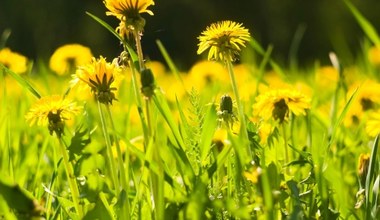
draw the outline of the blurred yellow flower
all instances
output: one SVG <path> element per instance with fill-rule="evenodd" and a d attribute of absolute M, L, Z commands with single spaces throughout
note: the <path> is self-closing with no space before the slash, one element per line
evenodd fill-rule
<path fill-rule="evenodd" d="M 18 53 L 12 51 L 8 48 L 4 48 L 0 50 L 0 63 L 1 63 L 6 67 L 13 71 L 14 72 L 19 74 L 24 73 L 28 70 L 27 69 L 28 59 L 24 56 Z"/>
<path fill-rule="evenodd" d="M 379 110 L 375 112 L 371 112 L 367 121 L 365 129 L 367 133 L 369 136 L 374 137 L 380 134 L 380 110 Z"/>
<path fill-rule="evenodd" d="M 226 129 L 224 128 L 218 128 L 214 133 L 212 140 L 213 146 L 216 147 L 217 151 L 220 152 L 222 151 L 224 147 L 231 144 L 229 140 L 228 139 L 228 133 Z"/>
<path fill-rule="evenodd" d="M 130 17 L 132 18 L 139 17 L 140 12 L 141 13 L 147 13 L 151 15 L 153 15 L 153 11 L 146 9 L 150 6 L 155 4 L 153 0 L 104 0 L 103 2 L 108 10 L 110 10 L 105 14 L 114 16 L 121 20 L 126 20 Z"/>
<path fill-rule="evenodd" d="M 380 65 L 380 47 L 379 47 L 373 46 L 375 47 L 371 47 L 368 52 L 368 58 L 371 64 L 372 63 L 374 65 Z"/>
<path fill-rule="evenodd" d="M 320 89 L 321 92 L 325 92 L 328 91 L 330 92 L 334 90 L 336 86 L 339 79 L 339 73 L 337 69 L 332 66 L 322 66 L 316 71 L 315 76 L 315 82 L 317 86 L 317 89 Z"/>
<path fill-rule="evenodd" d="M 95 96 L 96 100 L 102 103 L 108 104 L 112 104 L 112 100 L 116 100 L 114 92 L 118 88 L 113 87 L 115 79 L 115 75 L 120 71 L 114 64 L 106 62 L 106 59 L 101 56 L 97 59 L 93 58 L 91 63 L 83 66 L 78 67 L 75 75 L 71 83 L 75 85 L 75 84 L 79 83 L 86 84 L 90 87 Z"/>
<path fill-rule="evenodd" d="M 173 74 L 164 74 L 166 75 L 159 76 L 157 79 L 158 84 L 164 94 L 168 99 L 169 101 L 176 102 L 176 99 L 180 100 L 186 95 L 186 91 L 182 84 L 181 84 Z"/>
<path fill-rule="evenodd" d="M 219 83 L 228 83 L 228 74 L 226 70 L 223 66 L 223 65 L 217 62 L 211 61 L 200 61 L 193 65 L 189 71 L 189 72 L 186 77 L 185 81 L 185 85 L 189 91 L 190 91 L 192 87 L 196 88 L 199 91 L 205 87 L 207 85 L 209 85 Z"/>
<path fill-rule="evenodd" d="M 92 55 L 91 50 L 87 47 L 83 46 L 79 44 L 68 44 L 60 47 L 56 49 L 50 59 L 49 64 L 50 68 L 59 75 L 63 75 L 68 74 L 73 71 L 75 71 L 75 68 L 79 65 L 83 65 L 90 62 L 92 57 Z"/>
<path fill-rule="evenodd" d="M 251 182 L 255 184 L 258 183 L 259 178 L 262 172 L 262 169 L 259 167 L 256 166 L 252 168 L 248 171 L 245 171 L 244 174 L 245 178 Z"/>
<path fill-rule="evenodd" d="M 155 78 L 157 79 L 161 77 L 165 77 L 167 75 L 166 73 L 166 69 L 165 65 L 158 61 L 147 61 L 146 64 L 146 68 L 147 68 L 151 69 L 154 74 Z"/>
<path fill-rule="evenodd" d="M 281 123 L 288 120 L 290 113 L 297 115 L 306 114 L 305 110 L 310 108 L 310 99 L 297 90 L 281 89 L 283 90 L 270 90 L 266 92 L 261 94 L 256 98 L 256 102 L 253 106 L 253 114 L 261 117 L 265 120 L 268 120 L 273 117 L 277 122 L 277 120 Z"/>
<path fill-rule="evenodd" d="M 351 97 L 354 91 L 358 89 L 356 97 L 352 102 L 350 109 L 348 111 L 346 116 L 344 120 L 344 124 L 347 128 L 352 125 L 356 125 L 363 121 L 365 117 L 365 113 L 372 110 L 377 109 L 380 103 L 380 84 L 374 81 L 370 80 L 365 81 L 359 84 L 359 82 L 355 84 L 350 87 L 347 93 L 347 100 Z"/>
<path fill-rule="evenodd" d="M 51 96 L 47 96 L 40 99 L 31 107 L 29 111 L 25 116 L 26 121 L 30 124 L 30 126 L 34 125 L 35 123 L 39 126 L 44 126 L 48 125 L 48 128 L 51 135 L 55 132 L 59 138 L 63 133 L 65 120 L 69 120 L 72 116 L 78 114 L 81 108 L 75 105 L 77 104 L 68 99 L 64 99 L 61 95 L 53 95 Z"/>
<path fill-rule="evenodd" d="M 242 24 L 227 20 L 228 21 L 223 21 L 212 24 L 206 28 L 207 29 L 200 34 L 202 35 L 198 37 L 199 41 L 197 53 L 198 55 L 209 49 L 208 58 L 210 60 L 214 59 L 223 61 L 226 60 L 233 61 L 239 53 L 241 51 L 241 47 L 245 47 L 245 43 L 250 40 L 250 35 L 249 31 L 242 26 Z"/>
<path fill-rule="evenodd" d="M 361 153 L 359 157 L 358 166 L 358 174 L 361 186 L 361 187 L 365 186 L 365 183 L 368 171 L 370 159 L 370 154 L 368 153 Z"/>

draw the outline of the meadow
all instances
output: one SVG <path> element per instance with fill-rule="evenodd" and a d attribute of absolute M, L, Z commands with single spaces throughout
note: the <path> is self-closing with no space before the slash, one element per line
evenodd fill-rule
<path fill-rule="evenodd" d="M 379 202 L 380 167 L 378 147 L 380 128 L 380 37 L 369 21 L 347 0 L 345 4 L 366 35 L 354 64 L 346 62 L 333 52 L 327 55 L 331 61 L 331 65 L 321 65 L 317 60 L 313 66 L 301 68 L 296 65 L 284 67 L 271 58 L 273 47 L 264 48 L 251 35 L 250 31 L 237 21 L 215 21 L 198 34 L 199 45 L 193 50 L 203 59 L 184 72 L 178 70 L 165 46 L 158 39 L 156 43 L 166 63 L 144 58 L 144 27 L 149 25 L 142 16 L 153 16 L 155 2 L 151 0 L 104 0 L 105 12 L 119 21 L 119 26 L 114 28 L 90 12 L 86 12 L 96 23 L 115 36 L 115 47 L 123 46 L 124 50 L 118 57 L 94 56 L 87 46 L 73 43 L 58 47 L 48 60 L 31 60 L 5 46 L 9 32 L 3 31 L 0 45 L 0 219 L 380 219 Z"/>

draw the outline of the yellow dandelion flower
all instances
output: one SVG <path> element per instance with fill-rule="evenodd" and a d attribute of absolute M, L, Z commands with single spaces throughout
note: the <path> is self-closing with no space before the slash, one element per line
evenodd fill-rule
<path fill-rule="evenodd" d="M 326 91 L 326 90 L 330 92 L 334 90 L 339 79 L 339 73 L 337 69 L 332 66 L 322 66 L 316 71 L 315 76 L 315 83 L 317 84 L 317 88 L 322 92 Z"/>
<path fill-rule="evenodd" d="M 231 144 L 229 140 L 228 139 L 228 133 L 226 129 L 222 128 L 218 128 L 215 132 L 213 136 L 212 141 L 213 145 L 215 146 L 218 152 L 221 152 L 225 146 L 227 146 Z"/>
<path fill-rule="evenodd" d="M 348 98 L 352 96 L 353 92 L 358 89 L 356 97 L 352 102 L 350 109 L 348 111 L 346 116 L 344 120 L 344 124 L 348 127 L 352 125 L 358 124 L 365 119 L 366 113 L 375 109 L 379 106 L 380 102 L 380 94 L 379 87 L 380 89 L 380 84 L 374 81 L 370 80 L 366 80 L 366 81 L 352 85 L 349 89 L 347 93 Z"/>
<path fill-rule="evenodd" d="M 250 35 L 249 31 L 242 26 L 243 25 L 229 20 L 211 24 L 211 25 L 204 30 L 198 38 L 200 42 L 198 45 L 199 47 L 196 54 L 200 54 L 209 49 L 208 58 L 210 60 L 214 59 L 223 61 L 226 60 L 233 61 L 239 53 L 241 51 L 241 47 L 245 47 L 245 43 L 250 40 Z"/>
<path fill-rule="evenodd" d="M 153 0 L 105 0 L 103 1 L 106 7 L 106 8 L 110 11 L 105 14 L 114 16 L 121 20 L 124 20 L 129 17 L 133 18 L 139 16 L 139 14 L 143 13 L 147 13 L 151 15 L 153 15 L 153 11 L 146 9 L 150 6 L 155 4 Z"/>
<path fill-rule="evenodd" d="M 260 167 L 256 167 L 256 166 L 252 168 L 248 171 L 246 171 L 242 174 L 244 175 L 246 179 L 255 184 L 258 183 L 259 178 L 262 172 L 262 169 Z"/>
<path fill-rule="evenodd" d="M 147 13 L 153 15 L 152 11 L 148 9 L 148 7 L 155 4 L 153 0 L 104 0 L 103 2 L 108 10 L 107 15 L 115 16 L 117 18 L 121 21 L 116 31 L 120 34 L 118 35 L 122 36 L 127 35 L 131 31 L 136 29 L 139 31 L 141 31 L 145 25 L 145 20 L 141 17 L 140 13 Z"/>
<path fill-rule="evenodd" d="M 374 137 L 380 134 L 380 112 L 379 110 L 375 112 L 373 112 L 370 114 L 368 119 L 366 125 L 365 129 L 367 134 L 372 137 Z"/>
<path fill-rule="evenodd" d="M 185 90 L 180 82 L 178 82 L 177 78 L 172 74 L 165 74 L 158 77 L 157 81 L 160 86 L 161 91 L 163 92 L 168 99 L 168 100 L 172 102 L 176 102 L 176 98 L 177 99 L 181 100 L 186 94 L 186 90 Z"/>
<path fill-rule="evenodd" d="M 8 48 L 4 48 L 0 50 L 0 63 L 1 63 L 8 68 L 14 72 L 19 74 L 24 73 L 28 70 L 27 69 L 28 59 L 24 56 L 18 53 L 12 51 Z"/>
<path fill-rule="evenodd" d="M 256 102 L 253 106 L 253 114 L 261 117 L 265 120 L 268 120 L 273 117 L 273 118 L 281 123 L 288 120 L 290 113 L 297 115 L 304 115 L 307 113 L 304 111 L 310 108 L 310 99 L 297 90 L 281 89 L 283 90 L 271 90 L 260 95 L 256 98 Z"/>
<path fill-rule="evenodd" d="M 51 96 L 47 96 L 40 99 L 31 107 L 29 111 L 25 116 L 26 121 L 31 125 L 37 124 L 39 126 L 44 126 L 48 125 L 48 128 L 51 135 L 52 135 L 54 131 L 59 138 L 63 134 L 64 126 L 64 122 L 69 119 L 74 115 L 78 114 L 81 108 L 75 105 L 77 104 L 68 99 L 64 99 L 61 95 L 53 95 Z"/>
<path fill-rule="evenodd" d="M 165 78 L 167 74 L 166 73 L 166 69 L 165 65 L 158 61 L 149 61 L 147 62 L 146 63 L 146 68 L 151 69 L 157 79 L 161 77 L 163 77 Z"/>
<path fill-rule="evenodd" d="M 50 59 L 49 64 L 50 68 L 54 71 L 59 75 L 63 75 L 75 70 L 76 66 L 81 65 L 83 65 L 90 62 L 92 57 L 92 55 L 91 50 L 87 47 L 83 46 L 79 44 L 68 44 L 60 47 L 56 49 Z"/>
<path fill-rule="evenodd" d="M 203 89 L 206 86 L 214 84 L 227 83 L 228 81 L 228 73 L 221 63 L 211 61 L 200 61 L 193 65 L 186 76 L 185 82 L 188 82 L 185 84 L 188 90 L 190 90 L 194 87 L 195 88 L 199 91 Z"/>
<path fill-rule="evenodd" d="M 95 96 L 95 97 L 99 102 L 107 104 L 112 104 L 112 100 L 116 100 L 114 92 L 116 88 L 112 86 L 115 80 L 115 75 L 120 71 L 114 64 L 106 62 L 106 59 L 101 56 L 97 59 L 93 58 L 91 63 L 83 66 L 78 67 L 75 75 L 73 81 L 72 79 L 72 84 L 81 83 L 87 84 L 91 89 Z"/>
<path fill-rule="evenodd" d="M 368 58 L 371 64 L 372 63 L 374 65 L 380 65 L 380 47 L 379 47 L 373 46 L 375 47 L 371 47 L 368 52 Z"/>
<path fill-rule="evenodd" d="M 370 159 L 370 154 L 368 153 L 361 153 L 359 157 L 358 166 L 358 173 L 360 181 L 361 186 L 364 186 L 365 184 L 366 178 L 367 176 Z"/>

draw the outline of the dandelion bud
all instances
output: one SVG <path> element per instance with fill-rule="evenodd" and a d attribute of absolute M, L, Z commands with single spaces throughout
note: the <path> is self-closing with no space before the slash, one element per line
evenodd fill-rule
<path fill-rule="evenodd" d="M 226 94 L 221 97 L 220 106 L 220 110 L 221 112 L 225 112 L 227 113 L 232 114 L 233 110 L 233 105 L 232 98 L 228 95 Z"/>
<path fill-rule="evenodd" d="M 154 76 L 151 70 L 149 69 L 143 69 L 141 73 L 141 84 L 142 86 L 141 91 L 144 95 L 146 98 L 150 98 L 154 93 L 154 87 L 155 89 L 154 80 Z"/>
<path fill-rule="evenodd" d="M 221 122 L 225 122 L 228 127 L 231 127 L 234 122 L 236 118 L 233 112 L 233 103 L 232 98 L 228 95 L 226 94 L 221 97 L 221 98 L 219 110 L 217 114 L 218 114 L 219 118 L 218 120 Z"/>

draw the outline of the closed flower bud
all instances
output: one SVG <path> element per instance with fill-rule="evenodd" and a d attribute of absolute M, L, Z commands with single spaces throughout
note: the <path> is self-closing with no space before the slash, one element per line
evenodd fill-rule
<path fill-rule="evenodd" d="M 141 73 L 141 82 L 142 88 L 141 86 L 141 91 L 147 99 L 148 98 L 149 98 L 154 94 L 155 84 L 154 76 L 151 70 L 149 69 L 143 69 Z"/>
<path fill-rule="evenodd" d="M 225 94 L 227 95 L 223 95 L 221 98 L 220 106 L 220 110 L 221 112 L 225 112 L 231 114 L 233 113 L 233 104 L 232 99 L 229 95 Z"/>

